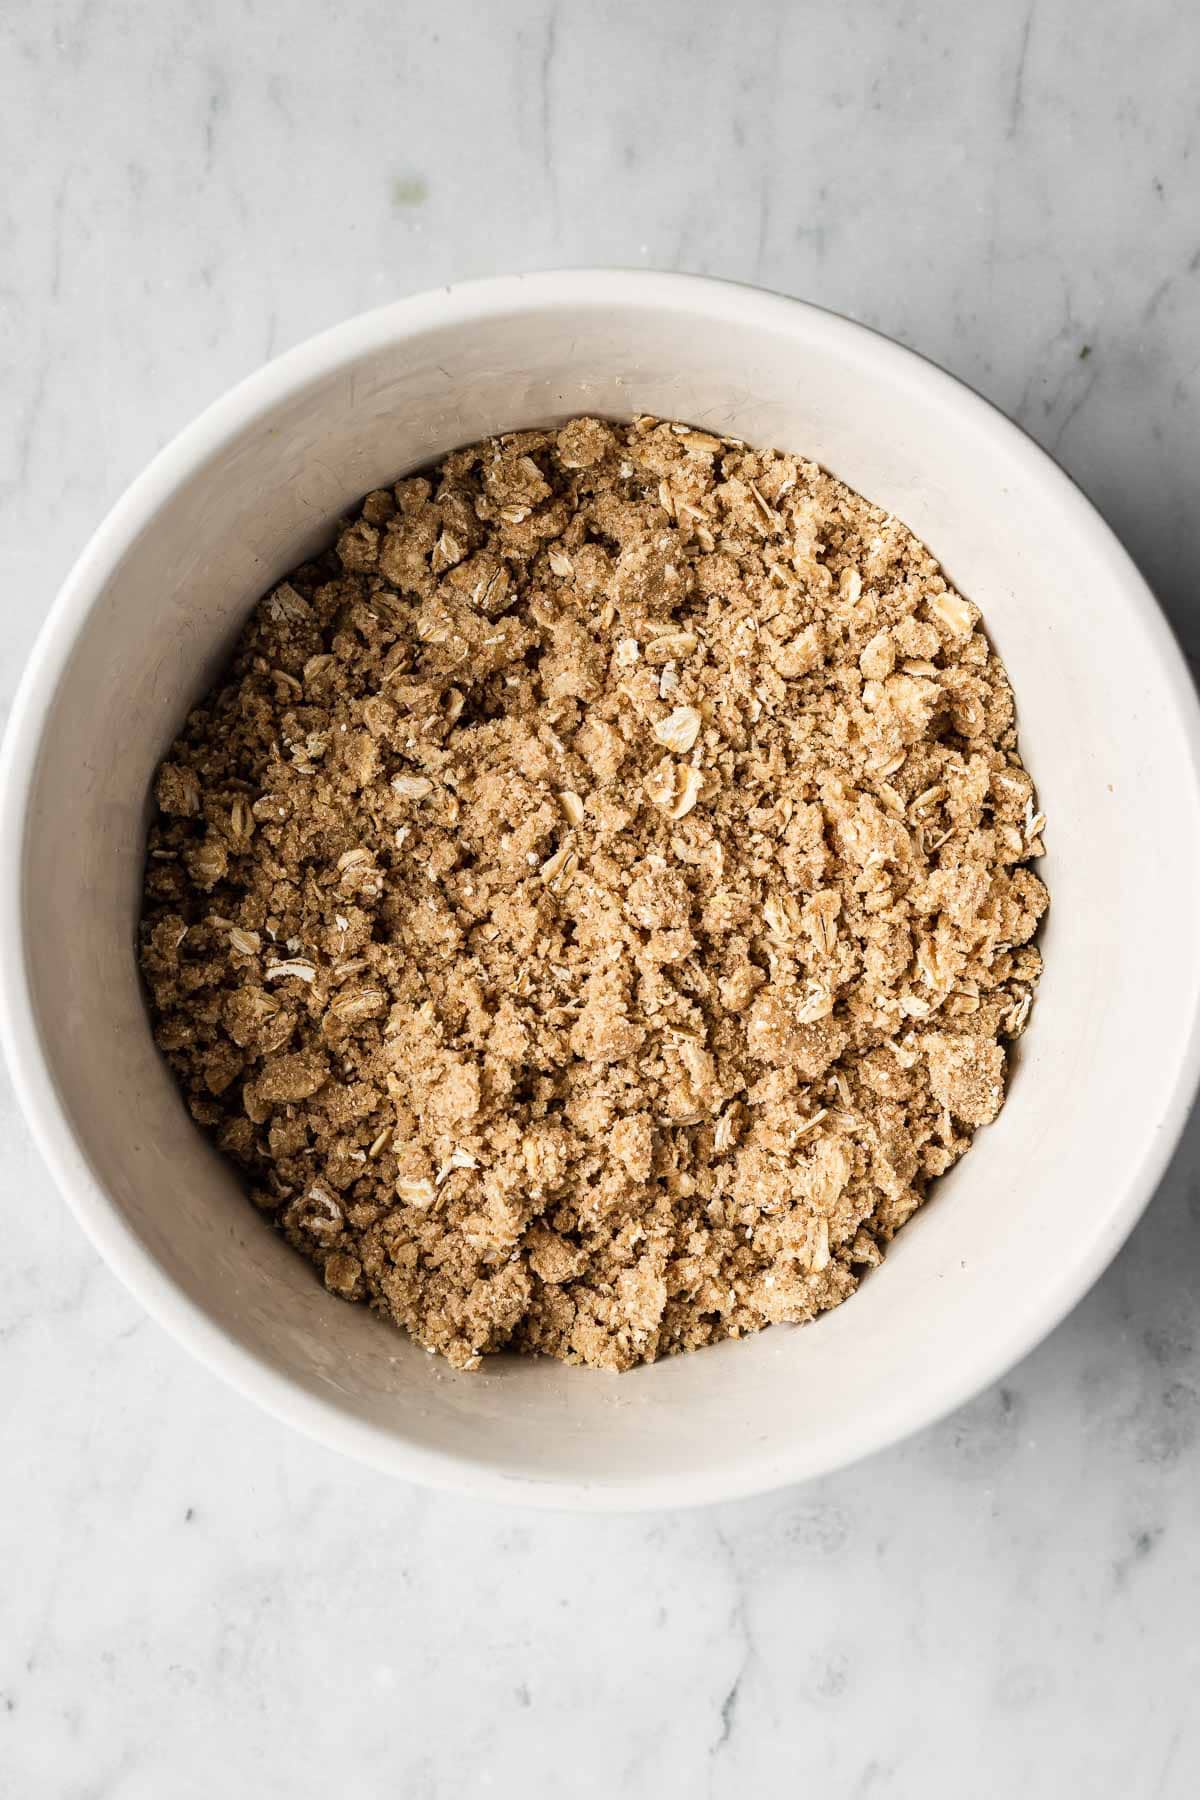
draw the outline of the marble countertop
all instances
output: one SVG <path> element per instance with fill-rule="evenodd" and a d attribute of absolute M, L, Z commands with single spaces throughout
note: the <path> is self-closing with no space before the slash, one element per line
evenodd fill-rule
<path fill-rule="evenodd" d="M 148 1322 L 87 1245 L 52 1187 L 6 1086 L 0 1089 L 0 1791 L 16 1800 L 208 1800 L 208 1796 L 676 1796 L 798 1793 L 889 1800 L 992 1797 L 1172 1800 L 1200 1790 L 1200 1344 L 1200 1125 L 1194 1122 L 1143 1224 L 1094 1293 L 1039 1350 L 969 1408 L 892 1452 L 808 1488 L 700 1513 L 590 1519 L 487 1508 L 403 1487 L 300 1440 L 215 1382 Z M 1195 437 L 1200 389 L 1200 224 L 1196 204 L 1198 27 L 1169 0 L 1097 14 L 1081 0 L 987 7 L 787 4 L 413 5 L 17 3 L 0 23 L 0 135 L 10 176 L 0 196 L 0 700 L 3 709 L 69 559 L 151 452 L 234 380 L 324 325 L 398 294 L 473 274 L 583 262 L 683 268 L 759 281 L 869 321 L 961 374 L 1051 447 L 1105 511 L 1158 589 L 1189 652 L 1200 655 Z"/>

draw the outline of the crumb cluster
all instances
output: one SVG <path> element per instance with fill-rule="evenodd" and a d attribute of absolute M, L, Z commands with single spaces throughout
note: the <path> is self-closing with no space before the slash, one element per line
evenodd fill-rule
<path fill-rule="evenodd" d="M 1025 1027 L 1041 961 L 1031 941 L 1048 896 L 1031 868 L 1044 823 L 1017 751 L 1012 692 L 978 616 L 907 529 L 809 462 L 647 417 L 625 427 L 585 418 L 480 443 L 365 499 L 326 554 L 277 585 L 256 608 L 221 685 L 192 713 L 157 778 L 140 950 L 158 1040 L 198 1122 L 243 1171 L 254 1199 L 343 1299 L 367 1301 L 461 1369 L 506 1346 L 617 1369 L 838 1305 L 1004 1099 L 1005 1047 Z"/>

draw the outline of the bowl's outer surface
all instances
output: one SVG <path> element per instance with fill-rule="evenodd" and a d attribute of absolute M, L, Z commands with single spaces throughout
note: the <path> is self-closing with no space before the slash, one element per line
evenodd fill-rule
<path fill-rule="evenodd" d="M 326 1442 L 411 1478 L 524 1502 L 601 1508 L 695 1503 L 761 1490 L 835 1468 L 942 1414 L 1002 1372 L 1060 1318 L 1110 1260 L 1149 1197 L 1185 1119 L 1200 1059 L 1200 800 L 1197 705 L 1177 647 L 1143 581 L 1097 514 L 1043 452 L 978 397 L 910 352 L 842 319 L 791 300 L 695 278 L 609 272 L 504 278 L 406 300 L 326 333 L 248 379 L 166 449 L 106 519 L 70 576 L 41 637 L 10 722 L 0 799 L 0 1011 L 15 1081 L 46 1160 L 102 1253 L 161 1323 L 243 1392 Z M 851 1303 L 805 1330 L 783 1328 L 616 1378 L 545 1362 L 503 1358 L 475 1376 L 455 1374 L 362 1309 L 338 1305 L 244 1200 L 228 1170 L 195 1131 L 151 1042 L 133 952 L 149 782 L 188 706 L 214 677 L 255 597 L 320 542 L 340 510 L 370 489 L 485 433 L 560 420 L 583 410 L 618 416 L 655 412 L 808 455 L 911 525 L 983 612 L 1018 694 L 1021 742 L 1048 816 L 1046 974 L 1005 1109 Z"/>

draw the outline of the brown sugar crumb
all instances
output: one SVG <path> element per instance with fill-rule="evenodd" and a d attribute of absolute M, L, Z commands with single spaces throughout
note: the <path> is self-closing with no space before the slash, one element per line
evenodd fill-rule
<path fill-rule="evenodd" d="M 341 1298 L 368 1302 L 462 1369 L 505 1346 L 616 1369 L 817 1313 L 841 1302 L 1004 1099 L 1005 1041 L 1024 1029 L 1041 965 L 1031 941 L 1048 898 L 1030 864 L 1045 824 L 1017 750 L 1012 692 L 977 614 L 903 525 L 804 460 L 645 417 L 628 426 L 587 419 L 489 440 L 367 497 L 324 555 L 294 571 L 257 606 L 221 684 L 193 711 L 156 780 L 140 949 L 157 1036 L 199 1124 L 243 1171 L 252 1196 Z"/>

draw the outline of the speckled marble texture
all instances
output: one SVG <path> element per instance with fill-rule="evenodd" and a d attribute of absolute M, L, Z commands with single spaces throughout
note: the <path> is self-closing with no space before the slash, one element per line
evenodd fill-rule
<path fill-rule="evenodd" d="M 293 1437 L 206 1376 L 145 1319 L 89 1249 L 48 1181 L 6 1087 L 0 1090 L 0 1794 L 23 1800 L 518 1796 L 810 1795 L 919 1800 L 1181 1800 L 1200 1791 L 1200 1126 L 1193 1126 L 1146 1218 L 1108 1276 L 1047 1343 L 976 1404 L 899 1449 L 815 1487 L 700 1514 L 584 1520 L 481 1508 L 395 1485 Z M 427 5 L 9 0 L 0 39 L 0 704 L 7 708 L 25 655 L 70 559 L 110 502 L 162 442 L 232 381 L 320 327 L 394 295 L 471 274 L 584 262 L 680 267 L 764 282 L 873 323 L 966 377 L 1055 451 L 1107 513 L 1160 591 L 1187 649 L 1200 656 L 1196 450 L 1200 388 L 1200 233 L 1196 163 L 1200 25 L 1172 0 L 1098 12 L 1081 0 L 1015 6 L 759 4 Z"/>

